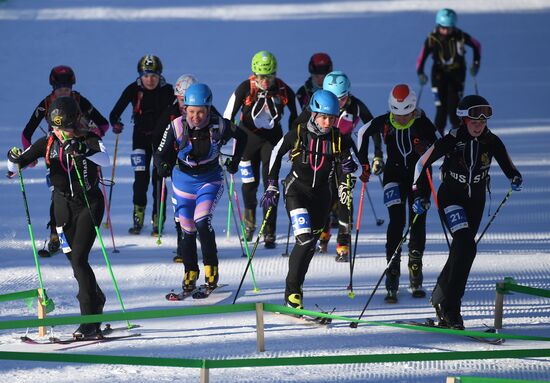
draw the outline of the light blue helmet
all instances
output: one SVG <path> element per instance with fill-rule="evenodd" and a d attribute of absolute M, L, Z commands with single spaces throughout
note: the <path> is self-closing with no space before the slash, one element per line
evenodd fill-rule
<path fill-rule="evenodd" d="M 452 28 L 455 27 L 457 19 L 457 15 L 455 11 L 451 9 L 446 8 L 442 8 L 444 9 L 439 10 L 436 15 L 436 24 L 440 26 L 448 28 Z"/>
<path fill-rule="evenodd" d="M 323 83 L 323 89 L 332 92 L 337 98 L 341 98 L 349 94 L 351 84 L 346 74 L 341 71 L 332 71 L 325 76 Z"/>
<path fill-rule="evenodd" d="M 325 90 L 317 90 L 313 95 L 310 101 L 310 108 L 313 113 L 322 113 L 322 114 L 338 116 L 339 114 L 339 103 L 337 98 L 332 92 Z"/>
<path fill-rule="evenodd" d="M 195 83 L 188 87 L 184 97 L 184 104 L 187 106 L 206 106 L 210 107 L 212 104 L 212 93 L 210 89 L 206 84 L 200 83 Z"/>

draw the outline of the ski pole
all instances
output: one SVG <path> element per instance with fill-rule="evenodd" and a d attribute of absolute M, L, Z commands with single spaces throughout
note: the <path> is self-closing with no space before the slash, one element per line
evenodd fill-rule
<path fill-rule="evenodd" d="M 416 221 L 419 215 L 415 214 L 412 222 L 407 229 L 404 235 L 393 253 L 377 283 L 374 288 L 357 320 L 361 320 L 361 319 L 373 297 L 378 288 L 387 272 L 393 261 L 397 255 L 410 230 Z M 351 322 L 350 325 L 351 328 L 357 328 L 358 324 L 357 322 Z"/>
<path fill-rule="evenodd" d="M 437 195 L 434 187 L 431 175 L 428 169 L 426 169 L 426 173 L 430 186 L 431 190 L 438 213 L 439 218 L 445 237 L 448 248 L 450 249 L 450 244 L 447 233 L 446 227 L 440 212 Z"/>
<path fill-rule="evenodd" d="M 249 257 L 248 242 L 243 231 L 243 237 L 241 240 L 241 235 L 238 235 L 240 245 L 243 257 Z M 226 172 L 226 171 L 222 166 L 224 178 L 226 188 L 228 192 L 228 198 L 230 202 L 234 199 L 232 198 L 233 192 L 233 186 L 232 188 L 233 182 L 229 183 Z M 237 228 L 241 228 L 241 232 L 243 228 L 242 226 L 242 222 L 238 223 L 237 219 L 235 214 L 233 205 L 230 203 L 228 213 L 229 211 L 229 218 L 233 217 L 234 223 Z M 245 242 L 245 247 L 243 247 L 243 239 Z M 246 247 L 246 252 L 245 250 Z"/>
<path fill-rule="evenodd" d="M 366 182 L 362 183 L 361 193 L 358 211 L 356 227 L 356 232 L 351 265 L 350 276 L 350 281 L 347 289 L 351 292 L 347 295 L 351 298 L 355 297 L 355 293 L 353 291 L 353 275 L 355 263 L 357 249 L 358 237 L 360 229 L 362 212 L 363 207 L 364 197 L 366 186 Z"/>
<path fill-rule="evenodd" d="M 291 228 L 292 225 L 290 220 L 289 220 L 287 236 L 285 251 L 285 252 L 281 254 L 282 256 L 286 257 L 290 256 L 289 255 L 288 251 L 290 238 Z"/>
<path fill-rule="evenodd" d="M 251 266 L 252 260 L 254 256 L 261 236 L 265 227 L 267 221 L 273 208 L 271 205 L 266 212 L 266 214 L 259 231 L 258 236 L 253 248 L 252 253 L 251 253 L 249 258 L 244 272 L 242 277 L 234 299 L 232 304 L 235 304 L 237 298 L 244 281 L 245 278 L 249 267 Z"/>
<path fill-rule="evenodd" d="M 371 208 L 372 211 L 375 218 L 375 222 L 377 226 L 381 226 L 384 222 L 384 220 L 378 217 L 375 211 L 373 203 L 369 193 L 368 188 L 365 188 L 366 192 Z"/>
<path fill-rule="evenodd" d="M 115 182 L 114 182 L 116 163 L 117 155 L 119 139 L 119 134 L 116 134 L 115 146 L 113 158 L 113 162 L 111 179 L 111 183 L 109 193 L 108 205 L 109 207 L 113 204 L 111 204 L 112 198 L 112 193 Z"/>
<path fill-rule="evenodd" d="M 352 211 L 351 202 L 352 197 L 351 182 L 351 175 L 346 173 L 346 183 L 347 193 L 348 193 L 346 202 L 348 211 L 348 226 L 347 231 L 350 231 L 349 238 L 351 242 L 352 215 Z M 353 262 L 354 254 L 350 254 L 349 266 L 350 272 L 350 283 L 348 287 L 351 287 L 351 291 L 348 293 L 348 297 L 352 299 L 355 297 L 351 284 L 353 271 Z M 351 245 L 350 248 L 351 250 Z"/>
<path fill-rule="evenodd" d="M 163 225 L 163 218 L 164 220 L 163 214 L 165 202 L 166 194 L 165 190 L 166 188 L 166 178 L 162 177 L 161 189 L 160 206 L 160 211 L 157 211 L 158 223 L 158 237 L 156 242 L 159 247 L 162 243 L 161 240 Z"/>
<path fill-rule="evenodd" d="M 476 241 L 476 245 L 477 245 L 484 235 L 496 217 L 499 212 L 501 208 L 507 201 L 511 195 L 513 190 L 511 187 L 502 201 L 499 205 L 496 210 L 491 217 L 489 221 L 486 225 L 479 237 Z"/>
<path fill-rule="evenodd" d="M 89 212 L 91 221 L 94 226 L 95 231 L 100 243 L 101 249 L 113 283 L 115 290 L 117 296 L 122 310 L 122 312 L 126 312 L 115 277 L 103 242 L 101 234 L 94 217 L 89 202 L 84 184 L 74 156 L 72 156 L 72 160 L 73 166 L 76 172 L 79 183 L 82 189 L 83 194 L 85 202 Z M 133 327 L 128 320 L 126 320 L 128 329 Z"/>
<path fill-rule="evenodd" d="M 479 95 L 477 80 L 476 76 L 473 76 L 474 86 L 475 94 L 478 95 Z"/>
<path fill-rule="evenodd" d="M 101 167 L 98 167 L 98 171 L 100 179 L 100 183 L 102 187 L 103 197 L 104 195 L 105 204 L 107 215 L 107 223 L 110 230 L 113 248 L 113 253 L 119 253 L 119 251 L 116 247 L 114 237 L 113 229 L 111 220 L 110 215 L 110 207 L 109 202 L 107 199 L 105 186 L 103 182 L 103 177 Z"/>
<path fill-rule="evenodd" d="M 230 232 L 231 216 L 233 211 L 233 217 L 234 215 L 232 203 L 232 199 L 231 197 L 233 194 L 233 190 L 234 186 L 233 179 L 232 177 L 230 184 L 228 186 L 227 182 L 227 178 L 225 174 L 225 169 L 224 172 L 224 176 L 226 180 L 226 188 L 228 189 L 229 197 L 229 205 L 228 210 L 227 221 L 226 238 L 229 239 L 230 237 Z M 242 247 L 242 242 L 240 241 L 241 242 L 241 249 Z M 239 235 L 239 241 L 240 237 Z"/>
<path fill-rule="evenodd" d="M 423 83 L 420 87 L 417 98 L 417 105 L 420 105 L 420 102 L 424 87 L 424 85 Z"/>
<path fill-rule="evenodd" d="M 22 173 L 18 164 L 18 174 L 25 207 L 26 215 L 31 242 L 39 284 L 40 294 L 43 298 L 40 302 L 46 308 L 46 312 L 52 311 L 54 307 L 54 302 L 46 296 L 46 292 L 43 286 L 43 283 L 38 257 L 35 241 L 30 215 L 24 183 Z"/>

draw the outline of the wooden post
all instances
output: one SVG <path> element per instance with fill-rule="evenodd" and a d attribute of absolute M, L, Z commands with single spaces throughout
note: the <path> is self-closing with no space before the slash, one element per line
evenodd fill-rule
<path fill-rule="evenodd" d="M 502 291 L 505 287 L 505 283 L 497 283 L 496 288 L 495 311 L 494 327 L 498 330 L 502 329 L 503 313 L 504 295 Z"/>
<path fill-rule="evenodd" d="M 209 383 L 209 369 L 207 368 L 201 368 L 200 373 L 200 383 Z"/>
<path fill-rule="evenodd" d="M 42 319 L 46 318 L 46 310 L 45 303 L 44 299 L 45 299 L 43 290 L 42 289 L 38 289 L 38 319 Z M 40 336 L 41 337 L 45 336 L 47 332 L 46 327 L 42 326 L 38 328 L 39 337 Z"/>
<path fill-rule="evenodd" d="M 259 302 L 257 303 L 256 304 L 256 321 L 257 343 L 257 351 L 260 352 L 264 352 L 265 350 L 264 326 L 263 303 Z"/>
<path fill-rule="evenodd" d="M 460 379 L 459 378 L 451 377 L 447 377 L 446 382 L 447 383 L 459 383 L 460 381 Z"/>

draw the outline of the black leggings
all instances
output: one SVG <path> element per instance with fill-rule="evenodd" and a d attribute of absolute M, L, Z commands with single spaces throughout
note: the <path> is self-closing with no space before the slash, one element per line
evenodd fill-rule
<path fill-rule="evenodd" d="M 88 262 L 89 254 L 96 238 L 94 224 L 98 225 L 102 221 L 104 210 L 104 200 L 99 188 L 96 187 L 87 193 L 94 221 L 93 223 L 89 211 L 82 198 L 65 197 L 58 193 L 54 192 L 55 217 L 58 226 L 62 226 L 64 235 L 72 251 L 65 254 L 70 261 L 79 289 L 77 297 L 80 304 L 81 315 L 95 314 L 101 312 L 105 298 L 98 285 L 93 271 Z"/>
<path fill-rule="evenodd" d="M 434 94 L 436 98 L 436 113 L 434 123 L 439 132 L 443 135 L 445 130 L 446 122 L 448 117 L 453 128 L 458 128 L 460 120 L 456 115 L 456 109 L 459 102 L 462 97 L 464 89 L 465 73 L 465 68 L 460 68 L 454 71 L 432 70 L 432 86 Z"/>

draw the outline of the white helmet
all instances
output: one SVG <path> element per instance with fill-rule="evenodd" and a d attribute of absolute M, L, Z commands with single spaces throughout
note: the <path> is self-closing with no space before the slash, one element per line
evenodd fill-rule
<path fill-rule="evenodd" d="M 182 74 L 177 80 L 175 84 L 174 91 L 174 95 L 184 97 L 187 89 L 190 85 L 197 83 L 198 81 L 195 76 L 194 76 L 190 74 Z"/>
<path fill-rule="evenodd" d="M 405 84 L 399 84 L 394 87 L 390 93 L 388 101 L 389 108 L 390 112 L 394 115 L 404 115 L 408 114 L 412 112 L 416 109 L 417 97 L 415 92 L 411 89 L 409 85 Z"/>

